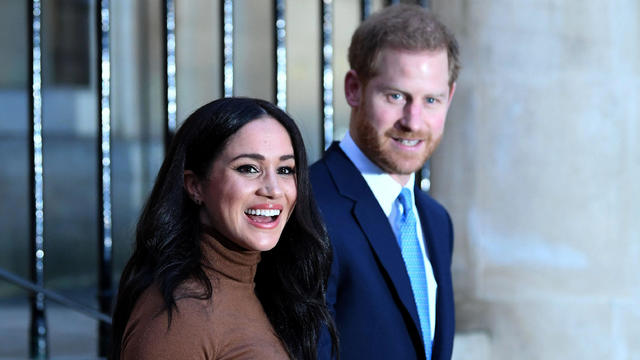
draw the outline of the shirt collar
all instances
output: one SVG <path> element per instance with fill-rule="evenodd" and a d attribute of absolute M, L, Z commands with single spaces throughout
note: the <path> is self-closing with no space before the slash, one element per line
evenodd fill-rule
<path fill-rule="evenodd" d="M 339 145 L 364 178 L 387 217 L 389 217 L 393 209 L 394 204 L 403 187 L 387 173 L 386 173 L 370 160 L 360 149 L 351 137 L 348 131 Z M 414 191 L 415 175 L 412 173 L 407 183 L 404 187 L 408 188 L 411 193 L 412 201 L 414 201 Z"/>

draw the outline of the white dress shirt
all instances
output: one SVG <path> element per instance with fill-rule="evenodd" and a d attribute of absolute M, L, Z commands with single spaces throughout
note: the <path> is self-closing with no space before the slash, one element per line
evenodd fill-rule
<path fill-rule="evenodd" d="M 345 153 L 362 175 L 367 183 L 388 219 L 397 239 L 399 235 L 399 230 L 395 226 L 397 217 L 401 214 L 395 201 L 404 187 L 371 161 L 359 148 L 347 132 L 339 145 Z M 436 313 L 435 309 L 437 284 L 434 276 L 432 267 L 428 258 L 424 240 L 424 236 L 422 231 L 417 231 L 419 241 L 422 254 L 424 259 L 426 279 L 428 287 L 429 311 L 431 333 L 431 337 L 433 341 L 435 331 Z M 414 189 L 415 175 L 411 174 L 409 181 L 404 186 L 411 192 L 412 210 L 415 216 L 418 229 L 422 229 L 419 215 L 416 209 Z"/>

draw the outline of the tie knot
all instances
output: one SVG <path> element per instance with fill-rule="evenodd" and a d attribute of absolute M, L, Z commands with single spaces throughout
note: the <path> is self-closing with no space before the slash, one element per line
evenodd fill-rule
<path fill-rule="evenodd" d="M 411 193 L 409 189 L 403 187 L 401 192 L 398 197 L 399 202 L 402 206 L 402 212 L 406 217 L 407 212 L 412 210 L 412 208 Z"/>

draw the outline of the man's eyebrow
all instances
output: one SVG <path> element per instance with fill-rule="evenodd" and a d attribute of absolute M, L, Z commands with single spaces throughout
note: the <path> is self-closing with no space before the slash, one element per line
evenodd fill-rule
<path fill-rule="evenodd" d="M 399 87 L 392 84 L 383 84 L 379 86 L 380 91 L 390 91 L 411 95 L 411 93 L 407 91 L 403 90 Z M 440 98 L 448 97 L 448 93 L 446 91 L 440 93 L 430 92 L 425 95 L 425 97 L 429 97 Z"/>
<path fill-rule="evenodd" d="M 449 97 L 447 96 L 449 95 L 445 92 L 441 93 L 437 93 L 431 94 L 427 94 L 427 96 L 439 98 Z"/>
<path fill-rule="evenodd" d="M 378 88 L 382 91 L 392 91 L 404 93 L 406 92 L 402 90 L 398 87 L 391 84 L 381 84 Z"/>
<path fill-rule="evenodd" d="M 248 153 L 244 154 L 239 154 L 230 161 L 234 161 L 241 158 L 248 158 L 256 160 L 265 160 L 265 158 L 263 155 L 255 153 Z M 288 154 L 286 155 L 280 156 L 280 160 L 282 161 L 290 159 L 294 159 L 294 155 L 292 154 Z"/>

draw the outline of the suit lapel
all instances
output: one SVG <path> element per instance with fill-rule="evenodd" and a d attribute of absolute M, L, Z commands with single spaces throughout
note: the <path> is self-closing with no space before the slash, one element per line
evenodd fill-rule
<path fill-rule="evenodd" d="M 420 216 L 424 237 L 424 241 L 426 242 L 429 259 L 434 273 L 435 280 L 438 285 L 436 297 L 436 314 L 443 317 L 446 312 L 442 308 L 446 302 L 441 296 L 448 291 L 445 289 L 447 281 L 442 279 L 443 273 L 442 267 L 446 260 L 442 258 L 447 252 L 442 249 L 443 244 L 437 243 L 434 239 L 433 228 L 430 224 L 436 222 L 429 216 L 428 207 L 424 196 L 416 196 L 416 206 Z M 447 321 L 443 318 L 437 319 L 436 322 L 432 354 L 433 358 L 437 358 L 441 351 L 441 342 L 440 338 L 444 336 L 442 324 Z M 421 191 L 417 186 L 414 191 Z"/>
<path fill-rule="evenodd" d="M 357 169 L 346 156 L 335 142 L 327 151 L 325 157 L 326 163 L 340 193 L 355 202 L 352 214 L 356 221 L 367 238 L 376 257 L 390 279 L 397 294 L 405 308 L 409 313 L 418 332 L 419 326 L 418 316 L 408 275 L 398 246 L 388 220 L 366 182 Z"/>

